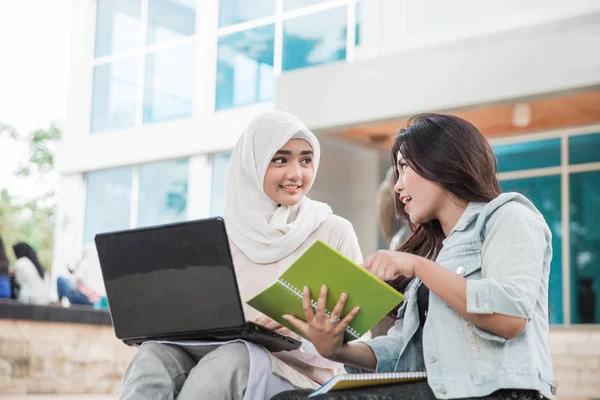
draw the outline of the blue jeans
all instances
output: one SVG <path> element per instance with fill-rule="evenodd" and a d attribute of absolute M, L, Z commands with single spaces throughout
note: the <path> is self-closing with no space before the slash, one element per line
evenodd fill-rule
<path fill-rule="evenodd" d="M 73 288 L 69 280 L 63 277 L 59 277 L 57 280 L 57 288 L 59 301 L 61 301 L 63 297 L 67 298 L 71 304 L 84 305 L 93 305 L 85 295 Z"/>
<path fill-rule="evenodd" d="M 0 298 L 11 298 L 11 284 L 9 279 L 7 275 L 0 275 Z"/>

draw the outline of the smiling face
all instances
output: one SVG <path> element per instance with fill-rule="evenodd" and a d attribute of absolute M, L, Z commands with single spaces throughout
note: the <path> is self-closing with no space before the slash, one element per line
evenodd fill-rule
<path fill-rule="evenodd" d="M 263 188 L 266 195 L 275 202 L 284 206 L 292 206 L 298 204 L 306 194 L 312 185 L 314 177 L 313 155 L 314 155 L 312 146 L 306 141 L 302 139 L 292 139 L 274 154 L 270 162 L 265 175 Z"/>
<path fill-rule="evenodd" d="M 445 202 L 448 198 L 444 189 L 440 184 L 429 180 L 417 174 L 408 164 L 400 152 L 397 155 L 398 180 L 394 187 L 395 192 L 399 195 L 400 202 L 404 204 L 404 211 L 410 216 L 410 220 L 415 224 L 422 224 L 438 218 L 440 212 L 444 207 Z"/>

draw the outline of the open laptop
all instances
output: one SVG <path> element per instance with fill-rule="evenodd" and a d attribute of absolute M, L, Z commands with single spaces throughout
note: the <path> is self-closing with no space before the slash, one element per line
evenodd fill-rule
<path fill-rule="evenodd" d="M 116 337 L 130 345 L 138 345 L 147 340 L 168 340 L 224 341 L 242 339 L 262 345 L 274 352 L 299 348 L 301 342 L 245 320 L 227 235 L 223 218 L 207 219 L 96 235 L 95 239 Z"/>

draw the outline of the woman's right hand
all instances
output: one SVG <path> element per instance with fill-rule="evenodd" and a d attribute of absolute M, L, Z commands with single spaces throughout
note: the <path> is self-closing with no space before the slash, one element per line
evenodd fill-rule
<path fill-rule="evenodd" d="M 384 281 L 391 281 L 401 276 L 411 278 L 416 275 L 415 265 L 419 257 L 408 253 L 396 251 L 382 250 L 378 250 L 363 263 L 363 268 L 367 270 L 377 277 Z"/>
<path fill-rule="evenodd" d="M 315 311 L 313 311 L 310 300 L 310 290 L 306 287 L 304 288 L 303 299 L 303 311 L 306 318 L 306 322 L 299 319 L 291 315 L 282 316 L 303 333 L 305 337 L 311 342 L 322 356 L 335 361 L 337 356 L 340 354 L 343 347 L 344 330 L 354 318 L 359 311 L 359 307 L 356 307 L 352 310 L 341 320 L 341 316 L 347 297 L 345 293 L 341 295 L 329 318 L 325 311 L 325 307 L 327 296 L 327 286 L 322 286 Z"/>

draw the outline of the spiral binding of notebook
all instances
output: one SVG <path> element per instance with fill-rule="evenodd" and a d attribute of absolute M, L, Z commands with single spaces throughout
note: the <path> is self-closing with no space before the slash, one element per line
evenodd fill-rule
<path fill-rule="evenodd" d="M 407 379 L 413 379 L 426 378 L 426 371 L 419 371 L 417 372 L 399 372 L 377 373 L 351 374 L 346 374 L 344 377 L 345 380 L 368 380 L 379 379 L 383 380 L 400 378 Z"/>
<path fill-rule="evenodd" d="M 404 384 L 424 380 L 426 379 L 427 375 L 426 371 L 420 371 L 418 372 L 400 372 L 378 373 L 346 374 L 334 376 L 327 382 L 308 396 L 309 398 L 332 391 L 339 390 L 361 388 L 394 384 Z"/>
<path fill-rule="evenodd" d="M 303 299 L 303 293 L 288 282 L 279 278 L 278 282 L 297 297 L 301 300 Z M 347 333 L 356 339 L 360 338 L 362 336 L 359 332 L 355 330 L 350 326 L 345 328 L 345 332 Z M 311 299 L 311 305 L 313 309 L 317 309 L 317 302 Z M 331 314 L 330 311 L 326 310 L 326 314 L 329 318 Z"/>

